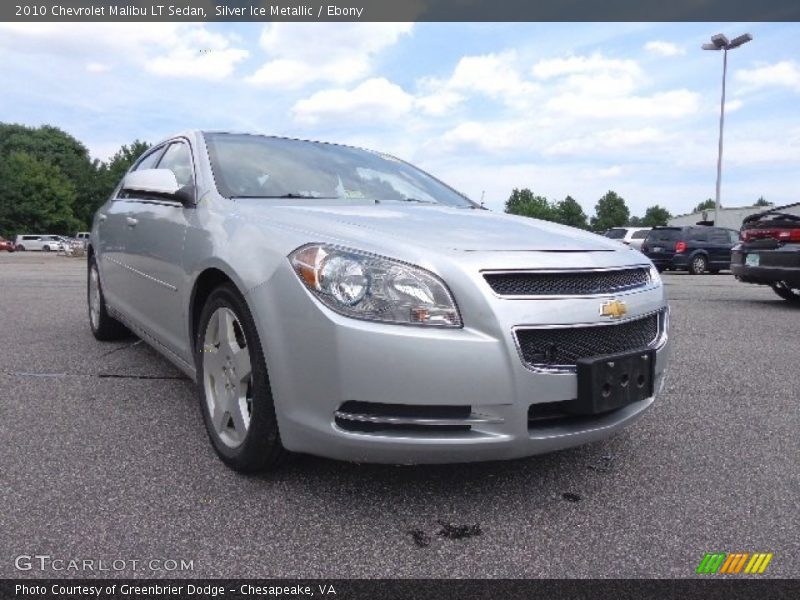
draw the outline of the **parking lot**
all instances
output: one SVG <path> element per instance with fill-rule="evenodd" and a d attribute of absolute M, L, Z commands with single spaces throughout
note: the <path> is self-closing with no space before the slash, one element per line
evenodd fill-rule
<path fill-rule="evenodd" d="M 796 577 L 800 558 L 798 497 L 800 493 L 800 371 L 796 347 L 800 334 L 800 309 L 788 305 L 768 289 L 738 283 L 729 275 L 664 274 L 672 311 L 673 358 L 665 391 L 642 421 L 610 440 L 558 453 L 511 462 L 417 467 L 358 465 L 302 456 L 275 473 L 249 478 L 230 471 L 216 457 L 208 441 L 191 382 L 142 342 L 100 344 L 90 335 L 85 308 L 85 260 L 38 253 L 0 254 L 0 514 L 0 576 L 88 576 L 87 572 L 16 571 L 16 556 L 42 554 L 64 559 L 192 561 L 192 569 L 182 572 L 122 569 L 122 576 L 270 577 L 690 577 L 706 552 L 774 552 L 765 576 Z M 439 535 L 445 525 L 480 525 L 466 537 Z"/>

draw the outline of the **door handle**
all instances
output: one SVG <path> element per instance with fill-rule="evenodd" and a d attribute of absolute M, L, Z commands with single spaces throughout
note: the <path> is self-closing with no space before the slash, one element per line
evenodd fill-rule
<path fill-rule="evenodd" d="M 138 220 L 132 217 L 126 217 L 126 222 L 129 227 L 134 227 L 138 224 Z"/>

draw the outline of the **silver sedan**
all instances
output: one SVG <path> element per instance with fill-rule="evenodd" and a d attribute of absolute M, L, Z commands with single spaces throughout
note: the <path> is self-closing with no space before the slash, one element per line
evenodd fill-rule
<path fill-rule="evenodd" d="M 254 135 L 191 131 L 160 142 L 138 160 L 95 216 L 88 251 L 88 301 L 91 330 L 99 341 L 136 333 L 195 380 L 210 440 L 222 460 L 236 470 L 251 472 L 275 466 L 290 450 L 357 462 L 434 463 L 505 459 L 552 451 L 607 437 L 642 416 L 662 387 L 668 359 L 668 308 L 659 274 L 643 255 L 609 239 L 564 226 L 486 211 L 440 181 L 395 157 L 347 146 Z"/>

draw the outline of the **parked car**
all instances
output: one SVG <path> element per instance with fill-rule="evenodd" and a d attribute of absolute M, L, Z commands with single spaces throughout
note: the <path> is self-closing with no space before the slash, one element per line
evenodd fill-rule
<path fill-rule="evenodd" d="M 659 271 L 668 270 L 685 270 L 692 274 L 715 273 L 730 268 L 732 247 L 739 241 L 739 235 L 737 231 L 719 227 L 707 226 L 685 226 L 681 227 L 659 226 L 650 230 L 640 250 L 652 261 Z"/>
<path fill-rule="evenodd" d="M 57 251 L 63 248 L 63 243 L 60 238 L 60 236 L 47 234 L 27 234 L 25 235 L 18 235 L 16 239 L 15 246 L 17 250 L 22 251 L 32 250 L 49 252 L 50 251 Z"/>
<path fill-rule="evenodd" d="M 732 255 L 732 271 L 738 280 L 751 284 L 769 285 L 778 296 L 793 303 L 800 304 L 800 216 L 778 212 L 766 212 L 748 217 L 744 220 L 741 232 L 742 243 L 734 247 Z"/>
<path fill-rule="evenodd" d="M 0 237 L 0 251 L 4 251 L 13 252 L 15 251 L 15 244 L 11 241 L 4 238 Z"/>
<path fill-rule="evenodd" d="M 83 247 L 86 247 L 89 241 L 90 236 L 90 232 L 77 232 L 73 239 L 79 241 Z"/>
<path fill-rule="evenodd" d="M 387 155 L 346 146 L 255 135 L 190 132 L 159 143 L 138 160 L 94 218 L 88 257 L 88 301 L 90 329 L 98 340 L 116 339 L 132 329 L 197 382 L 199 399 L 210 440 L 221 459 L 235 470 L 256 471 L 275 465 L 287 450 L 364 462 L 435 463 L 505 459 L 551 451 L 604 438 L 641 417 L 661 388 L 668 357 L 668 308 L 659 274 L 641 254 L 601 236 L 556 224 L 490 212 L 414 166 Z"/>
<path fill-rule="evenodd" d="M 638 250 L 641 249 L 642 244 L 648 233 L 652 229 L 649 227 L 618 227 L 607 230 L 603 235 L 610 238 L 631 246 Z"/>

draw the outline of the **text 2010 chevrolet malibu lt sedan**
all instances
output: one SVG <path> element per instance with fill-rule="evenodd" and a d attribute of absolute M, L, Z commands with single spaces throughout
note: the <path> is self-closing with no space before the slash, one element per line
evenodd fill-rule
<path fill-rule="evenodd" d="M 196 381 L 207 429 L 217 453 L 233 469 L 252 472 L 274 465 L 288 450 L 347 460 L 398 463 L 438 463 L 515 458 L 555 450 L 607 437 L 642 416 L 662 386 L 668 357 L 668 309 L 658 272 L 642 254 L 605 238 L 563 226 L 488 212 L 431 176 L 394 157 L 346 146 L 261 136 L 193 131 L 165 140 L 141 157 L 95 216 L 88 253 L 88 299 L 91 328 L 98 339 L 109 340 L 134 331 Z"/>

